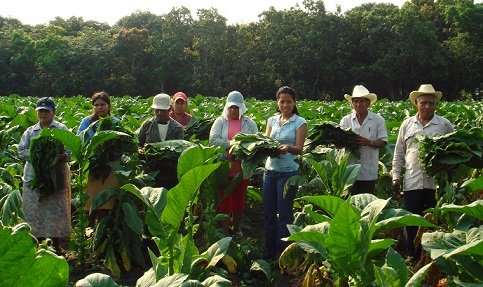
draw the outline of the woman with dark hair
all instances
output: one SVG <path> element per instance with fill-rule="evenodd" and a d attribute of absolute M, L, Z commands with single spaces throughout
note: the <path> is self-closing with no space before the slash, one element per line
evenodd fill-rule
<path fill-rule="evenodd" d="M 276 93 L 277 105 L 277 114 L 268 119 L 265 134 L 278 140 L 281 144 L 279 148 L 279 156 L 275 157 L 268 157 L 265 167 L 265 171 L 263 177 L 263 205 L 265 225 L 265 240 L 266 254 L 267 258 L 274 259 L 278 258 L 287 245 L 287 243 L 280 240 L 289 235 L 287 224 L 291 224 L 294 219 L 293 210 L 293 201 L 297 190 L 291 189 L 284 195 L 284 187 L 287 180 L 298 173 L 299 166 L 295 159 L 302 151 L 307 132 L 307 127 L 306 120 L 298 115 L 296 103 L 297 93 L 292 87 L 285 86 L 278 89 Z"/>
<path fill-rule="evenodd" d="M 106 216 L 114 206 L 115 202 L 113 199 L 109 201 L 95 210 L 91 210 L 92 204 L 97 194 L 105 189 L 112 188 L 117 188 L 119 184 L 114 172 L 109 166 L 105 166 L 107 170 L 102 170 L 107 174 L 104 176 L 100 176 L 95 172 L 90 171 L 89 174 L 86 189 L 88 196 L 85 207 L 89 214 L 90 225 L 92 226 L 102 218 Z M 104 91 L 95 92 L 91 98 L 91 101 L 93 108 L 92 114 L 82 119 L 77 133 L 81 138 L 84 141 L 90 140 L 97 131 L 99 120 L 105 117 L 110 116 L 111 112 L 111 102 L 108 93 Z M 120 122 L 118 118 L 113 117 L 114 123 Z"/>
<path fill-rule="evenodd" d="M 96 131 L 97 127 L 97 123 L 99 119 L 111 115 L 111 102 L 108 93 L 104 91 L 95 92 L 91 98 L 91 102 L 93 106 L 93 110 L 92 114 L 82 119 L 77 134 L 86 133 L 88 138 L 92 138 Z M 114 117 L 114 121 L 117 122 L 120 120 Z M 94 123 L 93 127 L 90 125 Z"/>

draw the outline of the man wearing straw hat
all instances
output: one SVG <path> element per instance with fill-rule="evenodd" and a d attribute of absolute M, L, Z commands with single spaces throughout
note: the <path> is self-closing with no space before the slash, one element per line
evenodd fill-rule
<path fill-rule="evenodd" d="M 369 106 L 377 101 L 377 95 L 368 91 L 363 85 L 356 85 L 353 90 L 352 95 L 345 94 L 344 98 L 352 104 L 353 112 L 343 117 L 340 123 L 341 127 L 349 128 L 359 135 L 355 141 L 360 147 L 360 159 L 355 158 L 352 154 L 349 158 L 349 164 L 357 163 L 362 164 L 356 181 L 350 190 L 350 194 L 370 193 L 374 194 L 378 173 L 379 149 L 386 147 L 388 138 L 385 121 L 381 116 L 368 110 Z"/>
<path fill-rule="evenodd" d="M 413 213 L 422 215 L 423 211 L 436 205 L 435 192 L 435 184 L 432 178 L 423 171 L 419 162 L 419 144 L 415 137 L 422 135 L 432 137 L 442 135 L 453 132 L 453 125 L 446 119 L 435 114 L 437 101 L 441 99 L 442 95 L 441 91 L 436 91 L 431 84 L 424 84 L 420 86 L 419 90 L 411 92 L 409 96 L 410 101 L 417 107 L 417 114 L 403 121 L 400 128 L 395 148 L 392 166 L 393 190 L 396 195 L 400 194 L 402 182 L 403 198 L 403 207 L 407 210 Z M 413 257 L 417 260 L 420 255 L 420 250 L 416 250 L 413 242 L 417 232 L 417 227 L 406 227 L 406 247 L 409 255 Z M 402 179 L 401 175 L 404 170 L 404 175 Z"/>

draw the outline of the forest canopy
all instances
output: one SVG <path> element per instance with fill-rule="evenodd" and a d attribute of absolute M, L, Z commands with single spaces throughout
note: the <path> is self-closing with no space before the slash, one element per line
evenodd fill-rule
<path fill-rule="evenodd" d="M 176 8 L 163 15 L 140 11 L 122 18 L 114 26 L 77 17 L 66 19 L 58 17 L 44 25 L 24 25 L 18 19 L 0 17 L 0 95 L 70 96 L 81 95 L 90 96 L 94 91 L 105 90 L 114 95 L 127 95 L 147 97 L 162 92 L 172 94 L 180 89 L 190 95 L 223 96 L 232 90 L 241 90 L 246 96 L 264 99 L 273 98 L 277 86 L 288 85 L 295 87 L 302 98 L 322 100 L 340 100 L 344 93 L 350 93 L 354 84 L 362 84 L 381 98 L 400 100 L 424 83 L 430 83 L 443 93 L 446 101 L 466 98 L 481 99 L 483 88 L 483 4 L 468 0 L 410 0 L 400 8 L 392 4 L 367 3 L 343 13 L 326 11 L 323 0 L 305 0 L 302 6 L 280 11 L 271 8 L 261 14 L 258 21 L 247 24 L 228 25 L 227 20 L 215 8 L 197 10 L 195 17 L 186 7 Z"/>

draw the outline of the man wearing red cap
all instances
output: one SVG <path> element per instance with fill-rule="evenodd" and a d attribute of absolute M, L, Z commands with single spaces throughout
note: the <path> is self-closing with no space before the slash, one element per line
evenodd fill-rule
<path fill-rule="evenodd" d="M 180 123 L 185 128 L 193 123 L 196 119 L 195 117 L 186 112 L 187 110 L 188 103 L 188 99 L 185 93 L 181 92 L 178 92 L 173 95 L 172 102 L 173 109 L 170 111 L 169 116 L 173 119 Z"/>

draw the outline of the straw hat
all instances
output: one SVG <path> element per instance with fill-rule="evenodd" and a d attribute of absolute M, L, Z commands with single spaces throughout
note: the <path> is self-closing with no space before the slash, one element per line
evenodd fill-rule
<path fill-rule="evenodd" d="M 352 99 L 355 98 L 364 98 L 370 100 L 370 103 L 373 104 L 377 101 L 377 95 L 373 93 L 371 93 L 362 85 L 356 85 L 353 90 L 352 95 L 353 96 L 346 94 L 344 96 L 346 100 L 352 103 Z"/>
<path fill-rule="evenodd" d="M 435 100 L 440 100 L 442 96 L 442 92 L 438 91 L 435 91 L 434 87 L 430 84 L 422 84 L 417 91 L 412 91 L 409 96 L 410 101 L 415 105 L 417 105 L 416 102 L 416 100 L 419 96 L 424 95 L 432 95 L 437 99 Z"/>

